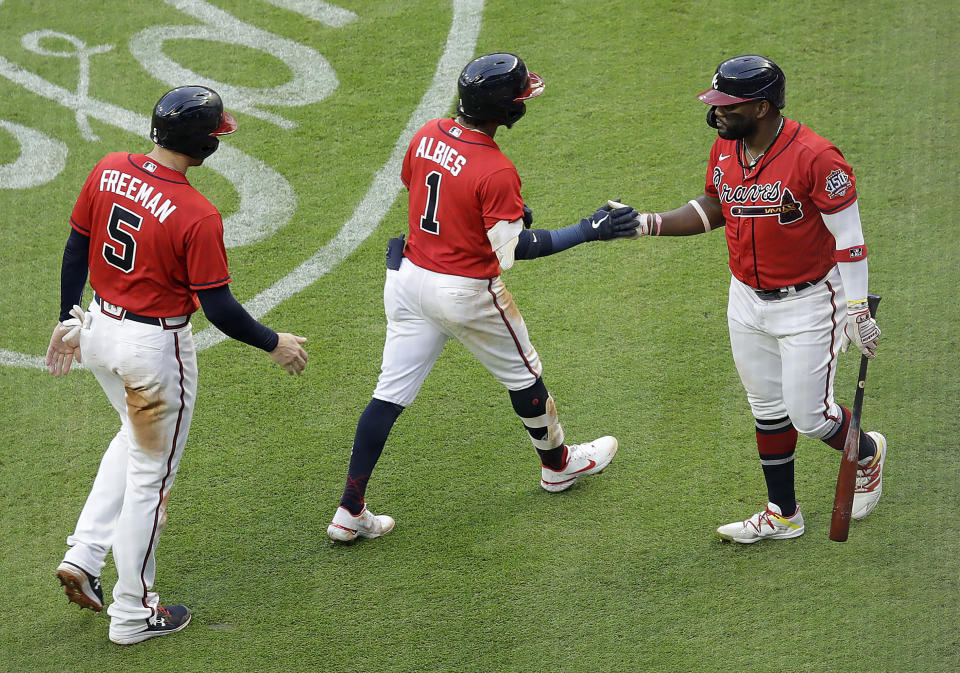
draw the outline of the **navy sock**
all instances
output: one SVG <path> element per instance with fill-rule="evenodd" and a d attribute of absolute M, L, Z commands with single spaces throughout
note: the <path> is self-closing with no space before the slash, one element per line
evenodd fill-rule
<path fill-rule="evenodd" d="M 399 405 L 373 398 L 362 413 L 359 419 L 349 465 L 347 479 L 340 505 L 355 515 L 359 515 L 364 507 L 364 497 L 368 480 L 380 456 L 393 425 L 404 408 Z"/>
<path fill-rule="evenodd" d="M 851 418 L 851 412 L 841 405 L 840 406 L 842 413 L 842 422 L 834 433 L 822 440 L 830 446 L 841 451 L 843 450 Z M 875 455 L 877 450 L 876 442 L 860 428 L 859 444 L 858 447 L 858 460 L 863 460 L 871 457 Z"/>

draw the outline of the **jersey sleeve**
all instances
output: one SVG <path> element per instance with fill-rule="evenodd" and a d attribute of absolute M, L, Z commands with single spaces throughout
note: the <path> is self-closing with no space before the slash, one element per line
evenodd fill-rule
<path fill-rule="evenodd" d="M 484 225 L 484 229 L 488 230 L 502 220 L 514 221 L 523 217 L 523 203 L 521 195 L 521 182 L 516 169 L 511 166 L 496 171 L 490 174 L 480 183 L 478 187 Z"/>
<path fill-rule="evenodd" d="M 816 155 L 810 165 L 808 178 L 811 184 L 810 193 L 812 199 L 821 213 L 832 214 L 843 210 L 856 200 L 855 178 L 852 169 L 838 149 L 832 145 Z"/>
<path fill-rule="evenodd" d="M 88 176 L 79 194 L 70 217 L 70 224 L 72 229 L 85 236 L 90 236 L 92 224 L 91 219 L 91 213 L 94 195 L 97 193 L 97 188 L 95 176 L 99 174 L 100 161 L 94 168 Z"/>
<path fill-rule="evenodd" d="M 400 176 L 402 183 L 409 190 L 412 169 L 411 166 L 411 160 L 414 149 L 414 145 L 419 135 L 418 133 L 411 142 L 403 158 Z"/>
<path fill-rule="evenodd" d="M 715 167 L 717 166 L 719 150 L 718 151 L 719 141 L 715 141 L 711 149 L 707 167 L 704 192 L 708 195 L 714 197 L 718 197 L 719 193 L 714 183 L 713 176 Z"/>
<path fill-rule="evenodd" d="M 223 239 L 223 226 L 221 217 L 217 212 L 198 220 L 190 226 L 185 236 L 185 251 L 189 288 L 194 291 L 208 289 L 226 284 L 231 281 Z"/>

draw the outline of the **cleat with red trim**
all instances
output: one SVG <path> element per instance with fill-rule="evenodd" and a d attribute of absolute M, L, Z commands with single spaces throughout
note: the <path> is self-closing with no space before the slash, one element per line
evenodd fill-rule
<path fill-rule="evenodd" d="M 717 533 L 723 539 L 744 544 L 750 544 L 763 539 L 783 539 L 799 537 L 804 534 L 804 522 L 798 504 L 794 514 L 789 517 L 784 517 L 778 506 L 772 503 L 768 503 L 767 508 L 744 521 L 727 524 L 718 528 Z"/>
<path fill-rule="evenodd" d="M 588 443 L 567 446 L 564 463 L 564 467 L 560 470 L 555 470 L 543 465 L 540 484 L 544 489 L 550 492 L 560 492 L 569 488 L 581 477 L 600 473 L 612 461 L 618 450 L 618 444 L 617 439 L 611 436 L 605 436 Z"/>
<path fill-rule="evenodd" d="M 339 506 L 327 530 L 327 534 L 332 540 L 340 542 L 349 542 L 354 540 L 358 537 L 369 538 L 375 538 L 387 534 L 394 528 L 395 522 L 392 517 L 385 515 L 375 515 L 371 512 L 365 506 L 359 515 L 353 516 L 345 507 Z"/>
<path fill-rule="evenodd" d="M 868 465 L 858 468 L 851 515 L 852 519 L 862 519 L 871 513 L 877 504 L 882 492 L 882 474 L 887 446 L 886 438 L 878 432 L 865 433 L 872 438 L 876 444 L 877 450 L 872 460 Z"/>
<path fill-rule="evenodd" d="M 146 629 L 129 635 L 121 636 L 110 634 L 110 640 L 119 645 L 132 645 L 155 637 L 167 635 L 181 631 L 188 625 L 191 619 L 191 611 L 184 605 L 167 606 L 156 606 L 156 614 L 149 620 Z"/>

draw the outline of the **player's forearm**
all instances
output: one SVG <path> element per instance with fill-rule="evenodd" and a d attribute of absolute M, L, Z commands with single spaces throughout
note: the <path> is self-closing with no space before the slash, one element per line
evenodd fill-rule
<path fill-rule="evenodd" d="M 198 295 L 204 314 L 212 324 L 229 337 L 269 352 L 273 351 L 277 346 L 279 338 L 276 332 L 255 320 L 235 299 L 227 286 L 223 285 L 212 289 L 199 291 Z"/>
<path fill-rule="evenodd" d="M 851 205 L 838 213 L 830 214 L 821 214 L 824 224 L 834 237 L 836 250 L 835 257 L 848 303 L 866 300 L 868 292 L 868 279 L 867 250 L 864 240 L 858 205 L 855 200 Z"/>
<path fill-rule="evenodd" d="M 72 228 L 65 247 L 62 263 L 61 274 L 60 323 L 70 318 L 70 311 L 73 306 L 80 303 L 88 272 L 88 262 L 90 239 Z"/>
<path fill-rule="evenodd" d="M 668 236 L 685 236 L 705 233 L 722 226 L 724 222 L 719 200 L 704 194 L 676 209 L 663 213 L 642 213 L 640 218 L 645 218 L 649 235 Z"/>
<path fill-rule="evenodd" d="M 556 230 L 537 229 L 523 230 L 519 236 L 519 240 L 515 253 L 516 259 L 533 259 L 557 253 L 584 242 L 587 240 L 582 231 L 580 225 L 576 225 Z"/>

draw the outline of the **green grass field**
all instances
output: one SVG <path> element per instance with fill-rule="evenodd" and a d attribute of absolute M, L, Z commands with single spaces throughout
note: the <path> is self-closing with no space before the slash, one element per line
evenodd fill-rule
<path fill-rule="evenodd" d="M 39 672 L 212 671 L 445 672 L 949 672 L 960 670 L 960 456 L 955 425 L 960 397 L 957 319 L 950 295 L 960 280 L 953 200 L 960 186 L 958 104 L 960 9 L 934 0 L 857 3 L 605 1 L 346 0 L 336 3 L 248 0 L 129 2 L 0 0 L 0 340 L 0 670 Z M 870 365 L 863 425 L 884 432 L 890 443 L 883 499 L 842 545 L 827 539 L 839 454 L 803 437 L 797 455 L 797 488 L 808 531 L 799 539 L 738 547 L 718 540 L 715 527 L 757 512 L 766 499 L 748 406 L 730 355 L 725 316 L 727 273 L 724 235 L 583 245 L 561 255 L 519 264 L 504 276 L 525 317 L 570 442 L 614 433 L 622 448 L 610 469 L 555 497 L 539 489 L 537 459 L 504 391 L 458 343 L 449 344 L 414 404 L 396 425 L 366 494 L 372 508 L 398 520 L 389 537 L 334 547 L 324 533 L 341 493 L 355 424 L 376 383 L 384 337 L 382 290 L 384 241 L 406 228 L 405 198 L 391 169 L 392 153 L 416 113 L 450 114 L 456 73 L 475 53 L 517 51 L 548 85 L 522 121 L 496 139 L 518 167 L 539 227 L 567 226 L 613 197 L 645 210 L 668 210 L 701 193 L 712 133 L 695 95 L 708 86 L 717 62 L 743 52 L 769 55 L 787 72 L 787 114 L 834 141 L 855 169 L 874 292 L 880 294 L 881 355 Z M 53 575 L 117 420 L 93 376 L 81 369 L 58 381 L 38 367 L 58 311 L 60 260 L 76 193 L 93 164 L 109 151 L 147 152 L 147 114 L 183 72 L 232 87 L 240 128 L 217 163 L 191 171 L 189 179 L 221 209 L 240 243 L 229 248 L 234 293 L 277 329 L 306 335 L 311 361 L 303 377 L 288 377 L 262 353 L 232 341 L 216 343 L 199 313 L 194 330 L 212 344 L 199 352 L 200 388 L 196 414 L 157 554 L 160 600 L 190 605 L 195 619 L 183 633 L 122 649 L 107 641 L 108 618 L 69 605 Z M 836 397 L 852 406 L 858 358 L 841 357 Z M 107 593 L 117 577 L 110 561 L 102 575 Z"/>

